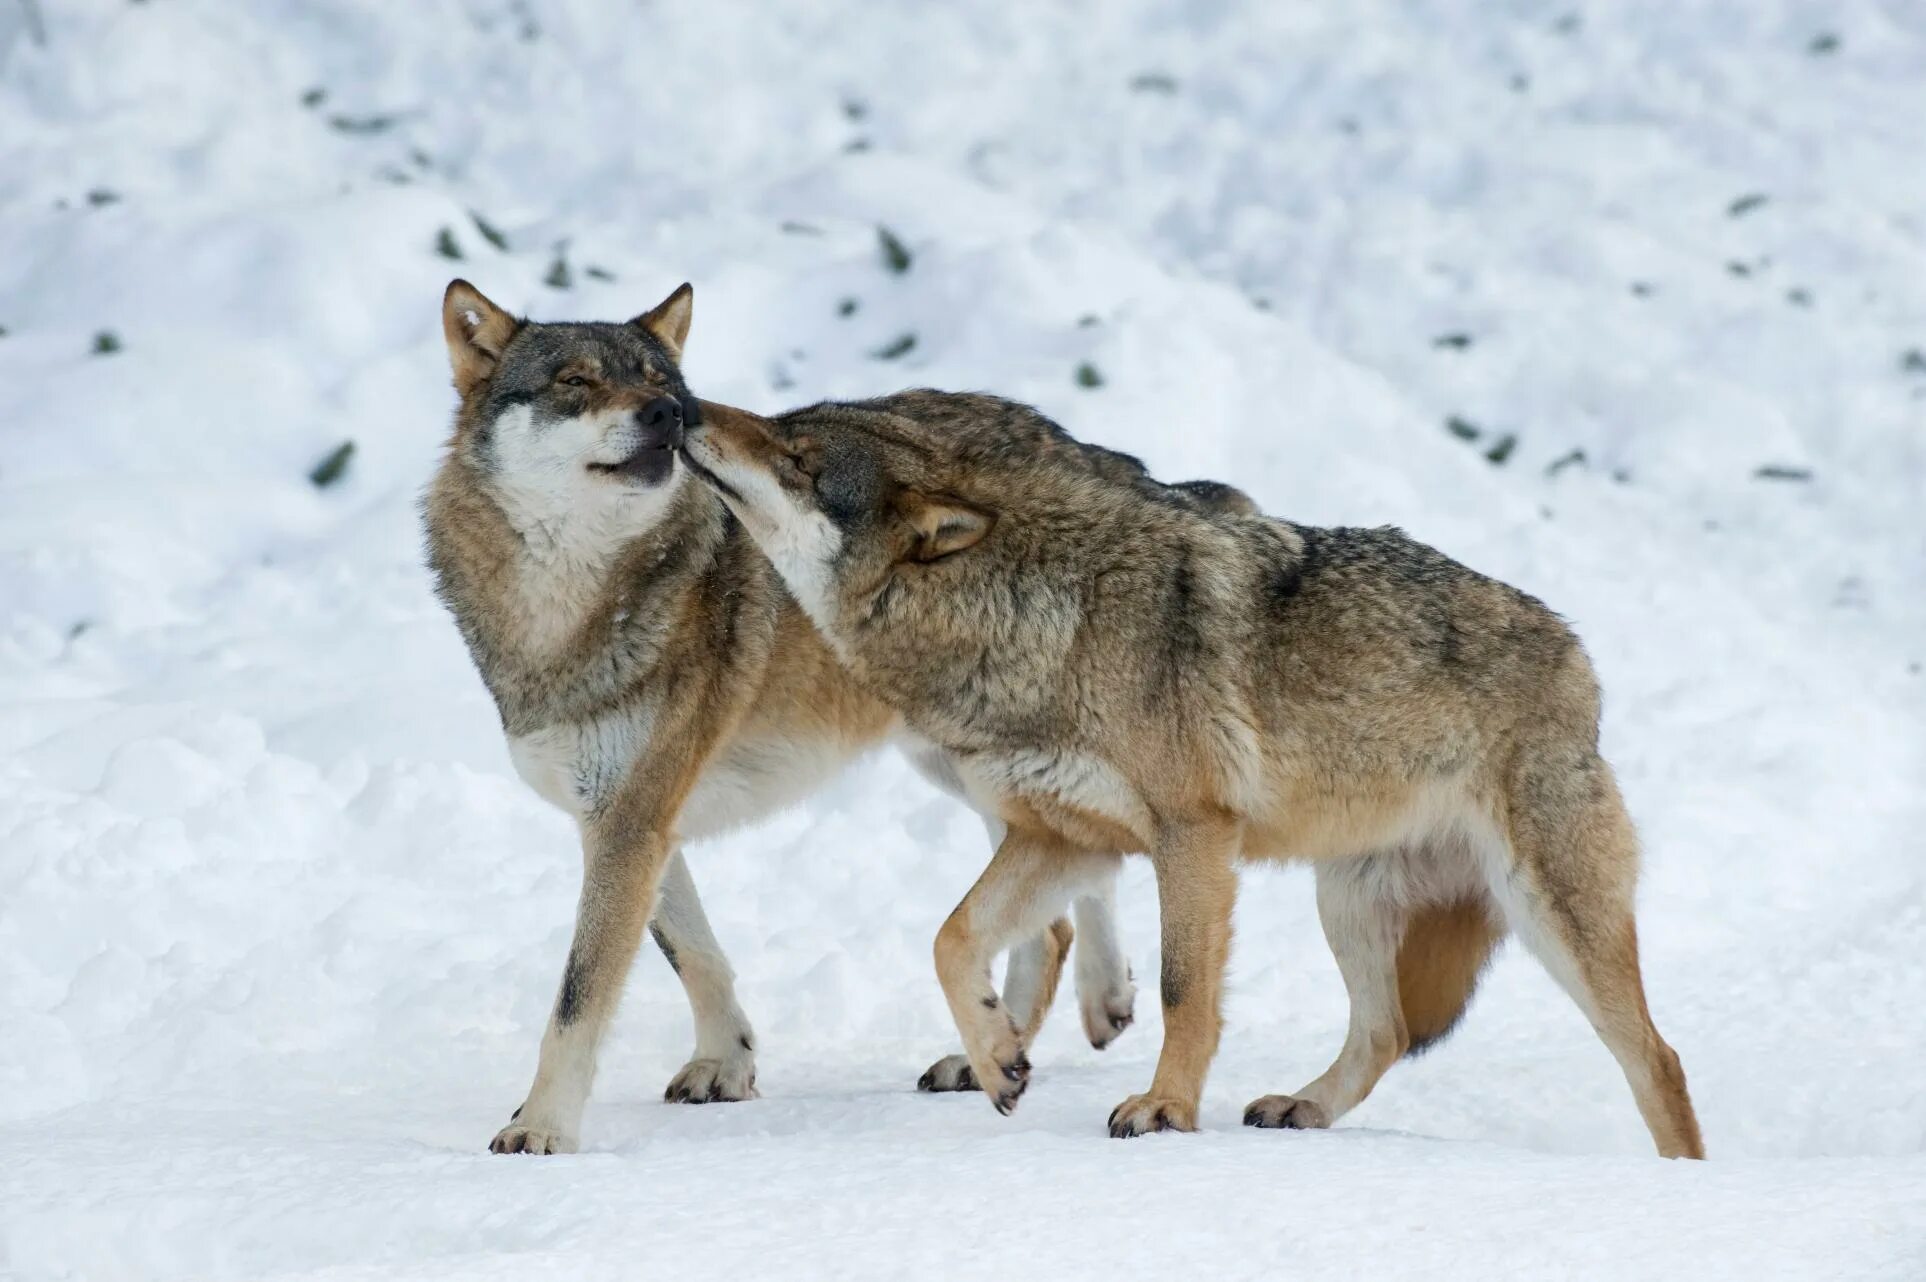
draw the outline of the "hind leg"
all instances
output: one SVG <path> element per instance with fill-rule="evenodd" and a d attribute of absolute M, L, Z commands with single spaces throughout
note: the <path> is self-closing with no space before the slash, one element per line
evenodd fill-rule
<path fill-rule="evenodd" d="M 649 929 L 656 943 L 685 988 L 694 1018 L 697 1043 L 692 1057 L 672 1078 L 663 1095 L 666 1101 L 688 1103 L 739 1101 L 756 1097 L 753 1031 L 735 996 L 732 969 L 714 934 L 682 854 L 678 849 L 664 870 L 656 910 Z"/>
<path fill-rule="evenodd" d="M 1633 907 L 1637 860 L 1636 837 L 1608 766 L 1593 754 L 1531 758 L 1515 774 L 1506 830 L 1513 862 L 1509 869 L 1495 869 L 1490 882 L 1514 931 L 1576 1002 L 1620 1066 L 1661 1156 L 1703 1158 L 1703 1144 L 1679 1058 L 1653 1025 L 1642 984 Z"/>
<path fill-rule="evenodd" d="M 1293 1095 L 1268 1095 L 1251 1102 L 1244 1115 L 1244 1124 L 1265 1128 L 1313 1129 L 1327 1127 L 1365 1098 L 1385 1072 L 1406 1052 L 1410 1042 L 1400 1003 L 1397 964 L 1404 924 L 1402 911 L 1380 891 L 1366 859 L 1319 864 L 1315 877 L 1320 921 L 1339 968 L 1350 1003 L 1349 1029 L 1339 1056 L 1323 1074 Z"/>

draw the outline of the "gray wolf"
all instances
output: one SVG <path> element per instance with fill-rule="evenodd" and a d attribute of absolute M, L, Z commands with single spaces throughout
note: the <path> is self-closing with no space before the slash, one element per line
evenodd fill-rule
<path fill-rule="evenodd" d="M 490 1145 L 497 1152 L 556 1153 L 576 1149 L 600 1039 L 646 925 L 685 987 L 696 1025 L 696 1050 L 664 1092 L 671 1101 L 740 1101 L 755 1094 L 755 1039 L 679 846 L 752 821 L 805 796 L 849 761 L 897 732 L 895 713 L 850 681 L 726 507 L 677 462 L 675 451 L 696 408 L 678 367 L 693 308 L 688 285 L 628 323 L 533 323 L 513 317 L 461 280 L 444 295 L 443 323 L 459 404 L 448 449 L 423 503 L 430 568 L 497 708 L 514 766 L 527 784 L 578 822 L 585 872 L 571 947 L 527 1098 Z M 1049 1006 L 1074 933 L 1080 1006 L 1087 1037 L 1103 1047 L 1130 1023 L 1135 991 L 1113 922 L 1113 885 L 1093 884 L 1075 902 L 1080 933 L 1065 920 L 1046 922 L 1012 950 L 1003 999 L 1032 1037 Z M 965 1059 L 951 1055 L 923 1075 L 924 1090 L 974 1089 Z"/>
<path fill-rule="evenodd" d="M 1395 1061 L 1450 1031 L 1499 939 L 1514 932 L 1574 999 L 1619 1064 L 1661 1155 L 1701 1157 L 1704 1150 L 1678 1058 L 1653 1025 L 1642 986 L 1632 901 L 1639 857 L 1632 824 L 1598 744 L 1599 684 L 1575 635 L 1543 604 L 1391 529 L 1322 529 L 1184 502 L 1137 477 L 1107 473 L 1059 427 L 1027 407 L 994 398 L 921 391 L 764 417 L 707 403 L 683 451 L 765 552 L 861 689 L 897 710 L 978 807 L 1006 829 L 989 866 L 936 936 L 935 967 L 979 1081 L 998 1082 L 1022 1056 L 1018 1027 L 989 989 L 987 961 L 1001 945 L 1036 929 L 1074 888 L 1110 874 L 1122 852 L 1148 851 L 1160 894 L 1165 1041 L 1150 1090 L 1124 1100 L 1109 1117 L 1112 1135 L 1192 1129 L 1221 1028 L 1220 999 L 1239 859 L 1313 862 L 1319 915 L 1351 1000 L 1350 1032 L 1328 1071 L 1296 1091 L 1253 1100 L 1243 1119 L 1253 1127 L 1326 1127 L 1360 1102 Z"/>

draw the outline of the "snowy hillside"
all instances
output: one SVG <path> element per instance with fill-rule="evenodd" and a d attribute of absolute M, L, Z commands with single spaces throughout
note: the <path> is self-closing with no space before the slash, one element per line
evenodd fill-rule
<path fill-rule="evenodd" d="M 0 1276 L 28 1278 L 963 1277 L 1926 1277 L 1926 28 L 1913 0 L 1627 0 L 1117 4 L 626 3 L 0 0 Z M 566 946 L 580 865 L 570 827 L 513 778 L 489 702 L 423 573 L 415 507 L 451 412 L 438 298 L 454 274 L 537 318 L 626 317 L 693 280 L 692 386 L 759 409 L 925 383 L 1029 398 L 1082 436 L 1142 453 L 1161 476 L 1222 476 L 1300 521 L 1393 524 L 1548 600 L 1586 637 L 1607 686 L 1605 735 L 1648 849 L 1639 922 L 1654 1015 L 1687 1069 L 1712 1162 L 1659 1163 L 1612 1060 L 1553 982 L 1514 948 L 1501 957 L 1461 1031 L 1327 1133 L 1254 1132 L 1237 1124 L 1248 1099 L 1308 1082 L 1341 1044 L 1346 1006 L 1301 871 L 1246 874 L 1224 1037 L 1198 1135 L 1109 1141 L 1106 1112 L 1148 1080 L 1157 1049 L 1155 894 L 1140 863 L 1123 887 L 1139 1024 L 1099 1055 L 1061 1003 L 1016 1116 L 911 1085 L 953 1041 L 928 942 L 986 857 L 975 820 L 882 756 L 795 813 L 690 854 L 759 1037 L 761 1101 L 699 1110 L 657 1102 L 690 1045 L 683 993 L 652 949 L 637 964 L 575 1157 L 508 1160 L 482 1151 L 525 1089 Z M 308 474 L 350 440 L 345 472 L 323 487 Z"/>

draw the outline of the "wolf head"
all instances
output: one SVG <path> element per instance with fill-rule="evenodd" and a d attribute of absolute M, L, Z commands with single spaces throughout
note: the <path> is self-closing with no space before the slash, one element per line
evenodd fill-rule
<path fill-rule="evenodd" d="M 696 408 L 678 366 L 691 321 L 692 289 L 685 283 L 654 308 L 624 323 L 537 323 L 513 317 L 462 279 L 449 284 L 443 302 L 443 324 L 456 389 L 461 399 L 453 448 L 491 490 L 518 528 L 594 523 L 612 530 L 646 523 L 666 506 L 679 480 L 675 454 Z"/>
<path fill-rule="evenodd" d="M 893 605 L 909 609 L 924 591 L 976 590 L 990 568 L 972 566 L 986 540 L 1045 546 L 1062 513 L 1094 513 L 1135 499 L 1161 508 L 1217 515 L 1252 514 L 1256 506 L 1235 487 L 1207 482 L 1162 486 L 1131 456 L 1077 442 L 1052 421 L 1028 407 L 990 396 L 913 391 L 866 402 L 812 407 L 769 418 L 705 401 L 701 425 L 688 434 L 683 451 L 692 468 L 718 492 L 781 574 L 793 595 L 833 643 L 839 643 L 839 620 L 875 617 L 875 601 L 887 588 Z"/>
<path fill-rule="evenodd" d="M 701 425 L 685 438 L 684 455 L 693 470 L 720 494 L 785 581 L 792 594 L 833 643 L 838 639 L 837 620 L 850 598 L 879 590 L 885 581 L 904 570 L 929 568 L 974 546 L 995 527 L 995 511 L 955 493 L 956 476 L 940 436 L 910 418 L 855 406 L 825 406 L 769 419 L 729 407 L 704 403 Z"/>

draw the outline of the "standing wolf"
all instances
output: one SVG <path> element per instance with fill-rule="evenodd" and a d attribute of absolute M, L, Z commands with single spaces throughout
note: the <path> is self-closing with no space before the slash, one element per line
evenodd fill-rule
<path fill-rule="evenodd" d="M 707 404 L 684 452 L 740 518 L 863 689 L 892 705 L 940 753 L 975 805 L 1008 825 L 994 858 L 936 937 L 936 967 L 979 1081 L 998 1082 L 1023 1060 L 1018 1028 L 988 987 L 994 950 L 1046 922 L 1068 890 L 1107 873 L 1121 851 L 1149 851 L 1160 891 L 1165 1042 L 1150 1092 L 1128 1098 L 1110 1115 L 1112 1135 L 1195 1128 L 1203 1081 L 1216 1047 L 1238 858 L 1313 860 L 1320 917 L 1352 1002 L 1349 1035 L 1331 1068 L 1295 1093 L 1254 1100 L 1243 1120 L 1258 1127 L 1325 1127 L 1356 1105 L 1399 1057 L 1450 1031 L 1502 933 L 1515 931 L 1579 1005 L 1620 1065 L 1661 1155 L 1702 1157 L 1702 1143 L 1678 1058 L 1653 1026 L 1641 984 L 1633 911 L 1638 849 L 1609 766 L 1597 754 L 1599 693 L 1592 669 L 1572 632 L 1540 603 L 1392 530 L 1319 529 L 1243 514 L 1204 511 L 1085 467 L 1067 433 L 1028 408 L 989 397 L 913 392 L 856 404 L 819 406 L 769 418 Z"/>
<path fill-rule="evenodd" d="M 695 1016 L 696 1052 L 667 1087 L 672 1101 L 742 1100 L 754 1094 L 754 1037 L 677 845 L 755 820 L 802 797 L 897 727 L 893 711 L 851 683 L 721 502 L 677 464 L 675 452 L 694 406 L 677 367 L 692 313 L 688 285 L 629 324 L 534 324 L 513 318 L 461 280 L 445 293 L 443 323 L 460 404 L 449 449 L 423 503 L 429 552 L 438 587 L 497 706 L 516 769 L 537 792 L 578 820 L 586 868 L 573 940 L 529 1096 L 491 1146 L 496 1152 L 560 1152 L 575 1149 L 600 1039 L 646 923 L 683 982 Z M 1112 921 L 1113 884 L 1094 884 L 1078 900 L 1077 984 L 1086 1035 L 1104 1047 L 1130 1022 L 1134 990 Z M 1049 1007 L 1074 932 L 1058 920 L 1012 951 L 1003 999 L 1032 1036 Z M 951 1055 L 923 1076 L 924 1090 L 974 1089 L 965 1060 Z M 1122 456 L 1105 456 L 1121 473 L 1142 468 Z"/>

